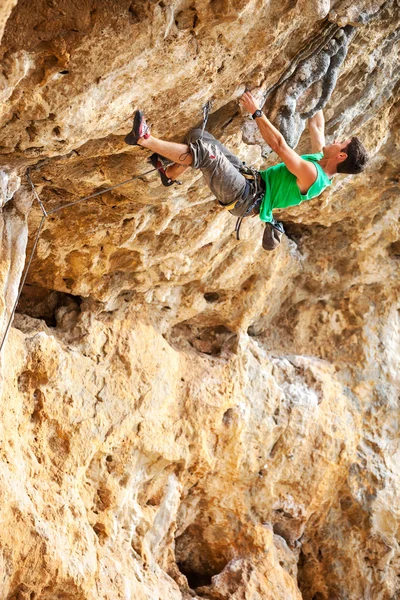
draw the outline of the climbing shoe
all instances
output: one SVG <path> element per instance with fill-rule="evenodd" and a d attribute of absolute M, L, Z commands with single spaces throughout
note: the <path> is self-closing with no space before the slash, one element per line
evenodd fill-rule
<path fill-rule="evenodd" d="M 262 246 L 264 250 L 271 251 L 273 250 L 280 244 L 282 236 L 285 232 L 282 224 L 274 219 L 273 218 L 272 222 L 266 222 L 262 242 Z"/>
<path fill-rule="evenodd" d="M 150 135 L 150 128 L 146 122 L 142 111 L 137 110 L 134 117 L 133 126 L 132 131 L 126 136 L 124 140 L 127 144 L 132 145 L 137 145 L 139 139 L 142 138 L 147 139 Z"/>
<path fill-rule="evenodd" d="M 162 184 L 167 187 L 173 185 L 174 181 L 167 176 L 166 171 L 167 166 L 166 159 L 157 153 L 153 153 L 148 160 L 154 168 L 156 168 L 160 176 Z"/>

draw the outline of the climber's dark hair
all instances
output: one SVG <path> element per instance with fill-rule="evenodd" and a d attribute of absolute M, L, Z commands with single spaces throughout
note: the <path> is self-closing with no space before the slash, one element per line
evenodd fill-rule
<path fill-rule="evenodd" d="M 353 137 L 346 149 L 341 150 L 347 154 L 347 159 L 337 165 L 337 173 L 356 174 L 363 171 L 369 158 L 367 151 L 363 144 L 357 137 Z"/>

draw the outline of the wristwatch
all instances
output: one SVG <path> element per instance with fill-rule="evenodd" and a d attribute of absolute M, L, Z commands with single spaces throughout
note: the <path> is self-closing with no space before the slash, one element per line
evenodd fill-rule
<path fill-rule="evenodd" d="M 263 112 L 259 109 L 258 109 L 252 114 L 252 118 L 255 119 L 262 116 L 263 114 Z"/>

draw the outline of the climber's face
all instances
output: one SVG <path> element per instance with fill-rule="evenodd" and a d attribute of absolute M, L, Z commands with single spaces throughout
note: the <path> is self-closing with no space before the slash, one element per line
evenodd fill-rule
<path fill-rule="evenodd" d="M 341 141 L 335 139 L 332 144 L 327 145 L 323 148 L 323 152 L 324 158 L 338 158 L 340 163 L 347 158 L 346 150 L 352 139 L 348 139 Z"/>

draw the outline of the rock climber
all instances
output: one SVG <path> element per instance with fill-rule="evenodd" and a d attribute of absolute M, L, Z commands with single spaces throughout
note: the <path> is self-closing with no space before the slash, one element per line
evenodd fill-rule
<path fill-rule="evenodd" d="M 163 185 L 172 185 L 189 167 L 200 169 L 208 186 L 220 204 L 240 219 L 256 213 L 265 223 L 262 245 L 265 250 L 272 250 L 277 247 L 284 232 L 283 226 L 273 218 L 273 209 L 292 207 L 320 195 L 332 182 L 333 176 L 339 173 L 353 174 L 361 172 L 365 167 L 368 157 L 365 147 L 357 137 L 341 141 L 335 140 L 329 145 L 325 145 L 324 116 L 320 109 L 308 122 L 312 154 L 300 155 L 288 146 L 283 136 L 263 114 L 252 94 L 246 91 L 238 102 L 248 111 L 256 122 L 264 140 L 283 162 L 264 170 L 258 171 L 247 167 L 221 143 L 206 131 L 196 128 L 191 131 L 183 144 L 161 140 L 153 136 L 142 112 L 138 109 L 135 114 L 132 131 L 125 137 L 125 142 L 131 145 L 139 145 L 154 152 L 149 160 L 159 171 Z M 168 160 L 174 163 L 167 166 Z"/>

